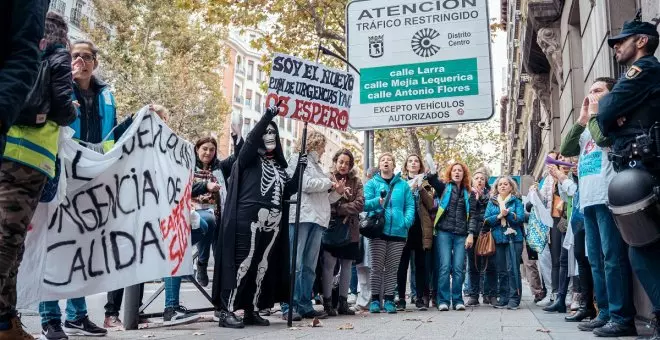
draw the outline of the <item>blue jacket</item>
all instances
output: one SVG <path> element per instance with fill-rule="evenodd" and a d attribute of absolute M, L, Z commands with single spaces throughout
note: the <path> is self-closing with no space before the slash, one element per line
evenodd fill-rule
<path fill-rule="evenodd" d="M 393 178 L 391 182 L 393 190 L 389 204 L 385 212 L 386 221 L 383 234 L 387 236 L 396 237 L 407 238 L 409 228 L 413 225 L 415 218 L 415 202 L 409 186 L 407 182 L 401 179 L 400 175 L 396 174 Z M 364 211 L 372 214 L 377 212 L 382 211 L 379 201 L 381 197 L 380 194 L 383 190 L 389 192 L 390 185 L 377 173 L 372 179 L 368 181 L 364 187 L 364 196 L 365 198 Z"/>
<path fill-rule="evenodd" d="M 506 217 L 507 224 L 517 232 L 513 239 L 514 242 L 522 242 L 524 238 L 523 235 L 523 224 L 525 220 L 525 214 L 523 205 L 521 200 L 515 196 L 511 196 L 505 205 L 509 211 L 508 215 Z M 504 235 L 505 229 L 497 218 L 500 213 L 500 208 L 496 196 L 490 200 L 486 209 L 484 224 L 491 229 L 494 240 L 496 244 L 504 244 L 509 242 L 509 236 Z"/>
<path fill-rule="evenodd" d="M 79 100 L 80 107 L 77 110 L 77 118 L 70 126 L 75 132 L 73 138 L 84 142 L 93 143 L 99 143 L 114 129 L 117 124 L 116 109 L 115 99 L 108 85 L 94 76 L 92 78 L 91 88 L 96 95 L 94 102 L 93 112 L 99 117 L 90 117 L 84 116 L 85 100 Z M 104 149 L 108 150 L 121 133 L 116 130 L 104 144 Z M 79 86 L 74 85 L 74 92 L 72 96 L 73 100 L 81 98 Z"/>

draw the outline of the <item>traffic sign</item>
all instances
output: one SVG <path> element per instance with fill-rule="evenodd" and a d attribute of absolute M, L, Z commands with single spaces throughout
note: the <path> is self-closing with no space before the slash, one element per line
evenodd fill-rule
<path fill-rule="evenodd" d="M 429 1 L 393 0 L 354 0 L 347 5 L 346 12 L 348 51 L 348 61 L 359 70 L 351 106 L 350 127 L 357 130 L 381 129 L 488 120 L 494 115 L 494 109 L 488 4 L 488 0 L 439 0 Z"/>

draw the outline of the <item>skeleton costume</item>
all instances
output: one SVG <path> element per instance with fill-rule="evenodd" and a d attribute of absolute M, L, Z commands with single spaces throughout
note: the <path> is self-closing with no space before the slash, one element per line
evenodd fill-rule
<path fill-rule="evenodd" d="M 215 266 L 213 285 L 213 304 L 221 311 L 220 326 L 239 328 L 243 325 L 238 323 L 232 311 L 244 309 L 245 313 L 244 322 L 267 325 L 267 320 L 260 319 L 255 309 L 269 308 L 275 300 L 273 286 L 277 286 L 275 278 L 280 281 L 283 275 L 268 275 L 273 261 L 278 268 L 285 269 L 280 262 L 288 262 L 288 247 L 279 247 L 288 241 L 288 236 L 281 242 L 283 229 L 280 225 L 282 221 L 287 222 L 283 217 L 283 201 L 289 198 L 296 191 L 298 170 L 291 179 L 286 173 L 287 163 L 284 157 L 276 124 L 271 121 L 277 113 L 276 107 L 267 110 L 248 136 L 232 169 L 227 198 L 217 241 L 219 251 L 215 254 Z M 277 254 L 271 254 L 273 249 L 277 249 Z M 229 324 L 223 322 L 230 318 Z"/>

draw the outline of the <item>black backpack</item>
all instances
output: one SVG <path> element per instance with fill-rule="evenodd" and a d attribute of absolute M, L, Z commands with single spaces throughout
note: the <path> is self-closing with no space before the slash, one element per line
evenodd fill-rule
<path fill-rule="evenodd" d="M 16 125 L 20 125 L 32 127 L 43 127 L 46 123 L 50 111 L 51 97 L 51 89 L 50 66 L 48 59 L 44 58 L 40 63 L 37 78 L 24 103 L 21 111 L 15 122 Z"/>

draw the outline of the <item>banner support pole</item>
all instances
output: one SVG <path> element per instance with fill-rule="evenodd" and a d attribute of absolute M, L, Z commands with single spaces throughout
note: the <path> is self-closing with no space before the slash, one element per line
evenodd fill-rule
<path fill-rule="evenodd" d="M 300 159 L 306 152 L 307 141 L 308 121 L 304 121 L 301 144 L 301 149 L 299 153 L 298 164 L 300 171 L 298 178 L 296 205 L 296 208 L 293 232 L 293 241 L 291 245 L 290 277 L 289 298 L 289 304 L 287 322 L 287 327 L 291 328 L 292 327 L 294 303 L 294 295 L 296 280 L 296 275 L 298 239 L 298 231 L 300 224 L 300 211 L 301 207 L 303 178 L 306 165 L 300 163 Z M 322 37 L 319 37 L 316 59 L 317 66 L 319 63 L 321 51 Z M 323 10 L 323 28 L 325 25 L 325 7 Z"/>

